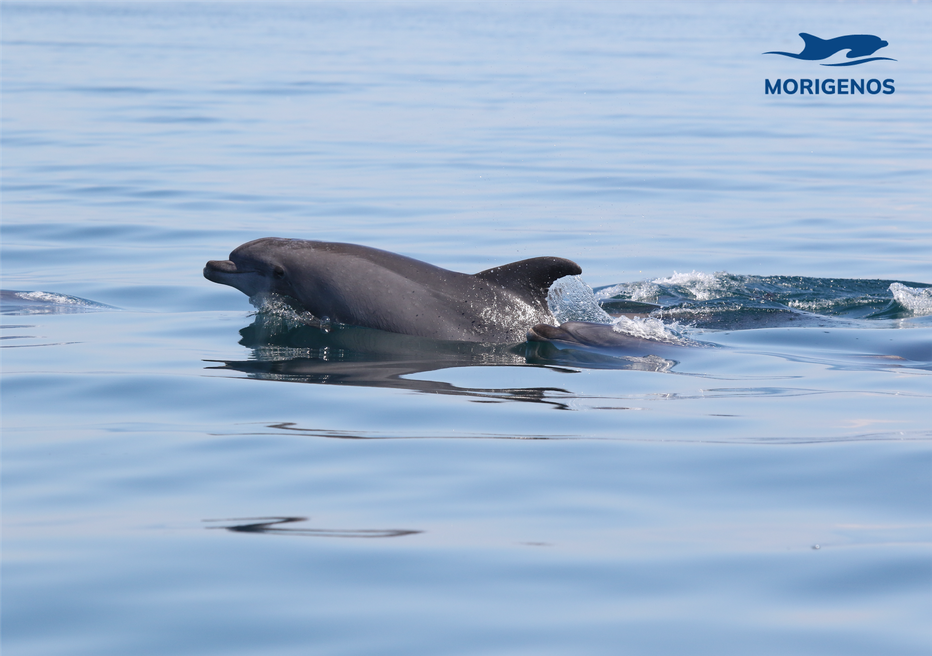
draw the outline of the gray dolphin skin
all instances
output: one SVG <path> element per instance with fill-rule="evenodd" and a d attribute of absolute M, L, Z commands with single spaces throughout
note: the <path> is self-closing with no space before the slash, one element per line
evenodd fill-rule
<path fill-rule="evenodd" d="M 684 348 L 680 345 L 661 342 L 614 331 L 612 325 L 572 321 L 556 326 L 544 324 L 535 325 L 527 332 L 526 337 L 529 342 L 547 342 L 559 348 L 583 348 L 592 350 L 622 353 L 633 356 L 641 356 L 656 355 L 667 350 L 675 351 Z"/>
<path fill-rule="evenodd" d="M 532 258 L 493 268 L 471 275 L 451 271 L 383 250 L 352 244 L 277 238 L 262 238 L 244 244 L 233 251 L 228 260 L 209 261 L 202 272 L 207 280 L 231 286 L 250 296 L 272 293 L 292 298 L 317 318 L 340 323 L 441 340 L 495 343 L 516 343 L 524 341 L 529 328 L 537 324 L 556 324 L 545 299 L 550 285 L 561 277 L 581 274 L 581 268 L 572 261 L 554 257 Z"/>

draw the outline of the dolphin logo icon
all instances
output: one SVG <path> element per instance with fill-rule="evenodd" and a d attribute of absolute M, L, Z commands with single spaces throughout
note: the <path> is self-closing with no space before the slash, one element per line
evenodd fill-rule
<path fill-rule="evenodd" d="M 815 61 L 826 59 L 843 50 L 848 50 L 847 58 L 852 59 L 871 55 L 878 50 L 889 45 L 887 41 L 873 35 L 847 35 L 825 40 L 807 33 L 799 33 L 805 44 L 804 49 L 799 54 L 777 51 L 766 52 L 762 54 L 776 54 L 802 60 Z M 860 64 L 878 60 L 897 60 L 885 57 L 870 57 L 870 58 L 834 64 L 821 64 L 825 66 L 847 66 Z"/>

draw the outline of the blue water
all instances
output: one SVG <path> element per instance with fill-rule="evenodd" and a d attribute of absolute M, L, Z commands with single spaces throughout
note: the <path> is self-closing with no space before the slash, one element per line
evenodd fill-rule
<path fill-rule="evenodd" d="M 861 654 L 932 653 L 932 291 L 932 11 L 929 4 L 485 3 L 2 3 L 2 511 L 2 648 L 7 654 Z M 648 356 L 532 345 L 450 345 L 338 326 L 325 333 L 270 310 L 258 313 L 242 293 L 203 279 L 203 264 L 263 235 L 361 243 L 469 273 L 528 257 L 554 255 L 578 261 L 594 297 L 569 300 L 568 314 L 659 306 L 650 317 L 621 326 L 693 345 Z M 869 33 L 888 41 L 879 61 L 839 68 L 762 53 L 801 51 L 800 31 L 826 38 Z M 765 79 L 894 79 L 894 94 L 765 95 Z"/>

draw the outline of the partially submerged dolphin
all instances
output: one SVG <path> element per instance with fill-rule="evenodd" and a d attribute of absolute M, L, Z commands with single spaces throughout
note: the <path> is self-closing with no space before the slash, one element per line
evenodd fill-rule
<path fill-rule="evenodd" d="M 667 350 L 675 351 L 684 347 L 685 343 L 670 343 L 641 337 L 614 330 L 613 324 L 603 324 L 571 321 L 555 326 L 544 324 L 535 325 L 526 334 L 528 342 L 544 342 L 552 344 L 558 348 L 581 348 L 589 350 L 611 352 L 640 357 L 654 355 Z"/>
<path fill-rule="evenodd" d="M 495 343 L 517 343 L 525 340 L 528 329 L 537 324 L 556 324 L 547 304 L 547 293 L 552 283 L 561 277 L 581 274 L 581 268 L 572 261 L 554 257 L 539 257 L 511 263 L 470 275 L 447 270 L 410 258 L 374 248 L 351 244 L 276 238 L 262 238 L 244 244 L 231 252 L 229 260 L 207 262 L 203 272 L 208 280 L 234 287 L 251 297 L 269 292 L 292 298 L 317 318 L 433 339 Z"/>

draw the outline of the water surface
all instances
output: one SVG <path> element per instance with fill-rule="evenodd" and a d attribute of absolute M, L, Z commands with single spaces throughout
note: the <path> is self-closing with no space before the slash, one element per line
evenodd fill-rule
<path fill-rule="evenodd" d="M 3 4 L 2 388 L 3 456 L 2 648 L 9 654 L 604 654 L 709 653 L 928 654 L 932 649 L 932 522 L 930 420 L 932 237 L 932 15 L 927 4 L 754 4 L 8 3 Z M 528 257 L 554 255 L 578 261 L 594 294 L 555 299 L 567 318 L 604 319 L 638 304 L 657 306 L 650 319 L 620 327 L 692 345 L 642 354 L 534 345 L 456 345 L 336 326 L 325 332 L 273 311 L 258 313 L 243 294 L 203 279 L 203 263 L 263 235 L 362 243 L 469 273 Z M 801 49 L 800 31 L 824 37 L 870 33 L 890 43 L 876 54 L 895 59 L 836 69 L 761 53 Z M 860 77 L 895 80 L 893 95 L 766 96 L 764 79 Z"/>

